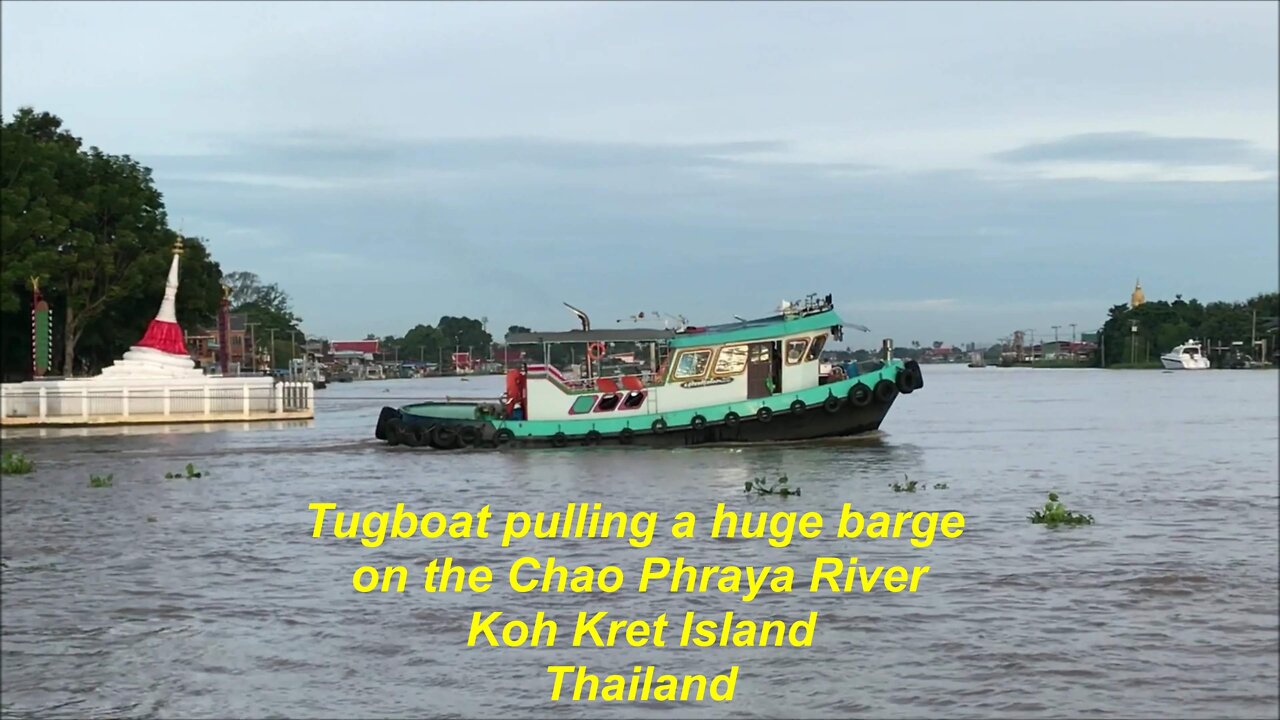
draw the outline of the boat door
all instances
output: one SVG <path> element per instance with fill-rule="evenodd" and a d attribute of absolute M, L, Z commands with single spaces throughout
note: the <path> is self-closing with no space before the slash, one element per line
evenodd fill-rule
<path fill-rule="evenodd" d="M 773 344 L 768 342 L 750 344 L 748 351 L 747 376 L 747 399 L 767 397 L 772 394 L 769 388 L 770 382 L 774 372 L 774 359 L 776 354 L 773 350 Z"/>

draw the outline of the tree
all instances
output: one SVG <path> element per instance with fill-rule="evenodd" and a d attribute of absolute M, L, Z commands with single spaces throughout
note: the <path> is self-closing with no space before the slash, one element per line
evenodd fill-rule
<path fill-rule="evenodd" d="M 22 107 L 7 124 L 0 122 L 0 194 L 0 233 L 3 237 L 3 270 L 0 309 L 6 314 L 5 326 L 13 326 L 21 316 L 24 290 L 30 277 L 41 277 L 42 290 L 61 317 L 60 344 L 63 374 L 72 375 L 76 368 L 77 346 L 88 328 L 108 311 L 156 282 L 155 275 L 145 272 L 158 261 L 167 261 L 174 236 L 168 228 L 162 199 L 152 180 L 151 171 L 128 156 L 110 155 L 95 147 L 82 151 L 80 140 L 63 129 L 59 117 Z"/>
<path fill-rule="evenodd" d="M 225 275 L 222 283 L 230 288 L 228 300 L 232 312 L 241 312 L 241 308 L 250 305 L 269 310 L 289 319 L 290 325 L 298 325 L 303 321 L 292 312 L 290 296 L 274 283 L 262 283 L 257 274 L 244 271 L 235 271 Z"/>

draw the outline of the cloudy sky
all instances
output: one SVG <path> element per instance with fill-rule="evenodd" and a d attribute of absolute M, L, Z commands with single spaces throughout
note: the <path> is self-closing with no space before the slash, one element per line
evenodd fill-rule
<path fill-rule="evenodd" d="M 0 103 L 6 116 L 23 104 L 56 113 L 84 140 L 152 166 L 175 225 L 208 239 L 225 270 L 251 270 L 289 290 L 309 332 L 333 337 L 396 334 L 445 314 L 487 316 L 492 330 L 513 323 L 566 330 L 575 323 L 560 301 L 584 307 L 599 327 L 641 310 L 684 314 L 697 324 L 767 314 L 782 299 L 831 291 L 846 318 L 872 327 L 852 343 L 989 341 L 1016 329 L 1095 328 L 1141 277 L 1148 298 L 1240 299 L 1278 287 L 1277 3 L 743 3 L 101 3 L 4 3 Z"/>

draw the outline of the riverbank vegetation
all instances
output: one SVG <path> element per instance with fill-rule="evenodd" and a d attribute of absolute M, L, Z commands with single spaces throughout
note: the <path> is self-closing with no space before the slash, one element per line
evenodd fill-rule
<path fill-rule="evenodd" d="M 53 312 L 53 375 L 89 375 L 115 360 L 142 335 L 159 306 L 177 233 L 171 228 L 163 199 L 150 170 L 128 155 L 112 155 L 70 133 L 57 116 L 23 106 L 8 120 L 0 118 L 0 297 L 0 331 L 6 340 L 0 348 L 0 373 L 6 379 L 24 379 L 31 375 L 32 279 L 38 279 L 39 290 Z M 179 323 L 189 330 L 213 325 L 222 296 L 223 271 L 209 252 L 209 239 L 184 234 L 177 312 Z"/>
<path fill-rule="evenodd" d="M 1276 321 L 1280 314 L 1280 293 L 1270 292 L 1257 295 L 1245 301 L 1231 302 L 1216 301 L 1203 304 L 1196 299 L 1184 300 L 1180 294 L 1171 302 L 1161 300 L 1146 302 L 1135 308 L 1125 304 L 1115 305 L 1110 310 L 1102 331 L 1106 367 L 1160 367 L 1158 356 L 1189 339 L 1194 339 L 1221 346 L 1237 341 L 1244 343 L 1244 352 L 1253 355 L 1255 360 L 1263 360 L 1247 346 L 1255 338 L 1268 340 L 1268 355 L 1276 349 Z M 1213 353 L 1207 353 L 1216 360 Z"/>

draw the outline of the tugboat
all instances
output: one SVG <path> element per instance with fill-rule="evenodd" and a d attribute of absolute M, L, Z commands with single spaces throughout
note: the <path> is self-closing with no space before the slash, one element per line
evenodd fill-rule
<path fill-rule="evenodd" d="M 556 448 L 612 444 L 678 447 L 715 443 L 790 441 L 852 436 L 877 430 L 899 394 L 908 394 L 924 386 L 917 362 L 888 359 L 829 366 L 820 360 L 828 339 L 842 340 L 844 327 L 866 328 L 841 321 L 830 297 L 811 295 L 803 301 L 783 302 L 776 315 L 713 326 L 688 326 L 682 319 L 677 328 L 592 330 L 587 313 L 568 305 L 581 321 L 581 331 L 509 333 L 506 337 L 508 347 L 533 345 L 541 349 L 541 360 L 508 371 L 504 396 L 494 400 L 423 402 L 381 409 L 374 436 L 390 444 L 449 450 L 471 447 Z M 579 378 L 570 378 L 550 361 L 565 344 L 586 346 L 586 360 Z M 597 372 L 611 348 L 648 361 L 624 365 L 619 375 Z"/>

